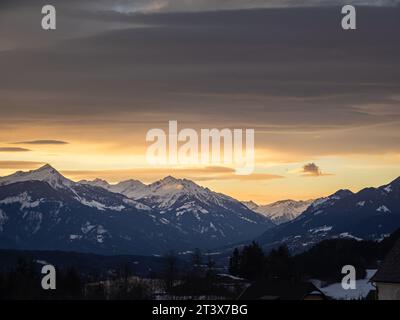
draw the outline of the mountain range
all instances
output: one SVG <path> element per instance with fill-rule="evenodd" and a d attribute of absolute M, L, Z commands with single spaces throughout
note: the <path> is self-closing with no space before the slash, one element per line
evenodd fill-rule
<path fill-rule="evenodd" d="M 400 227 L 400 178 L 379 188 L 367 188 L 355 193 L 348 190 L 340 190 L 329 196 L 312 201 L 300 201 L 286 200 L 263 206 L 251 202 L 243 203 L 231 197 L 211 190 L 186 179 L 177 179 L 170 176 L 148 185 L 136 180 L 127 180 L 114 185 L 100 179 L 75 182 L 65 177 L 48 164 L 38 169 L 26 172 L 20 171 L 0 179 L 0 248 L 26 250 L 55 250 L 85 252 L 111 255 L 122 254 L 160 255 L 172 250 L 183 252 L 199 247 L 203 250 L 216 250 L 255 240 L 268 250 L 283 244 L 287 245 L 291 251 L 303 251 L 323 240 L 331 238 L 352 238 L 358 240 L 381 240 Z"/>
<path fill-rule="evenodd" d="M 282 200 L 269 204 L 260 206 L 252 201 L 247 202 L 243 202 L 248 208 L 265 216 L 270 219 L 277 225 L 288 222 L 296 218 L 308 208 L 315 200 L 300 201 L 292 200 Z"/>
<path fill-rule="evenodd" d="M 112 186 L 102 180 L 75 182 L 66 178 L 48 164 L 36 170 L 16 173 L 9 176 L 0 178 L 0 248 L 9 249 L 48 250 L 57 250 L 87 252 L 106 254 L 162 254 L 172 250 L 190 250 L 196 247 L 210 249 L 231 243 L 253 238 L 272 227 L 273 223 L 267 218 L 251 210 L 235 199 L 200 186 L 191 181 L 168 177 L 147 186 L 134 180 L 130 180 Z"/>
<path fill-rule="evenodd" d="M 285 244 L 293 251 L 303 251 L 313 246 L 324 239 L 339 238 L 350 238 L 358 240 L 371 240 L 380 241 L 400 227 L 400 177 L 388 184 L 377 188 L 366 188 L 356 193 L 346 190 L 340 190 L 328 197 L 316 200 L 300 215 L 292 221 L 280 225 L 271 230 L 267 231 L 261 236 L 256 239 L 266 250 Z"/>

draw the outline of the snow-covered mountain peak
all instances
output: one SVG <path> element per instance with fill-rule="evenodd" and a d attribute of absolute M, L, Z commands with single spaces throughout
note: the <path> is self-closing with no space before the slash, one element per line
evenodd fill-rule
<path fill-rule="evenodd" d="M 114 193 L 119 193 L 124 195 L 129 198 L 136 199 L 141 197 L 143 193 L 147 186 L 140 181 L 131 179 L 129 180 L 122 181 L 116 184 L 111 184 L 104 180 L 100 179 L 96 179 L 92 181 L 83 180 L 79 182 L 81 184 L 93 186 L 102 188 Z"/>
<path fill-rule="evenodd" d="M 248 208 L 265 216 L 271 219 L 275 223 L 279 225 L 286 222 L 291 221 L 296 218 L 308 208 L 314 200 L 301 201 L 289 200 L 282 200 L 271 204 L 260 206 L 258 206 L 253 202 L 244 203 Z"/>
<path fill-rule="evenodd" d="M 99 183 L 108 184 L 106 185 L 110 184 L 105 180 L 97 178 L 92 182 Z"/>
<path fill-rule="evenodd" d="M 80 184 L 90 185 L 91 186 L 100 187 L 106 189 L 107 189 L 111 186 L 110 185 L 107 181 L 97 178 L 96 179 L 92 181 L 84 180 L 79 181 Z"/>
<path fill-rule="evenodd" d="M 179 179 L 169 176 L 165 178 L 155 182 L 138 191 L 132 198 L 137 199 L 135 200 L 145 199 L 155 205 L 160 209 L 171 208 L 174 204 L 179 203 L 182 205 L 184 203 L 191 203 L 194 201 L 198 201 L 205 206 L 214 205 L 223 206 L 225 201 L 234 201 L 239 202 L 225 195 L 214 192 L 207 188 L 201 186 L 190 180 L 184 179 Z"/>
<path fill-rule="evenodd" d="M 134 199 L 138 197 L 138 195 L 142 193 L 147 187 L 145 184 L 140 181 L 131 179 L 130 180 L 122 181 L 115 185 L 111 185 L 108 189 L 109 191 L 117 193 L 121 193 L 129 198 L 133 198 Z"/>
<path fill-rule="evenodd" d="M 151 192 L 155 193 L 155 192 L 160 194 L 167 193 L 174 193 L 174 194 L 183 192 L 188 193 L 209 192 L 209 191 L 202 187 L 198 185 L 192 181 L 185 179 L 178 179 L 171 176 L 167 177 L 151 184 L 148 187 Z"/>
<path fill-rule="evenodd" d="M 41 172 L 56 172 L 58 171 L 49 164 L 46 164 L 41 167 L 35 170 L 32 171 Z"/>
<path fill-rule="evenodd" d="M 255 210 L 260 206 L 257 204 L 253 201 L 243 201 L 242 203 L 251 210 Z"/>
<path fill-rule="evenodd" d="M 138 180 L 132 179 L 128 179 L 130 180 L 125 180 L 120 182 L 117 184 L 115 185 L 138 185 L 145 186 L 145 184 Z"/>
<path fill-rule="evenodd" d="M 172 176 L 168 176 L 164 178 L 156 182 L 156 183 L 158 182 L 160 184 L 170 184 L 179 183 L 183 180 L 179 179 L 178 179 Z"/>
<path fill-rule="evenodd" d="M 11 175 L 4 177 L 0 177 L 0 185 L 6 185 L 19 182 L 30 181 L 39 181 L 46 182 L 54 188 L 67 188 L 73 186 L 74 182 L 66 178 L 50 165 L 46 164 L 38 169 L 25 172 L 19 171 Z"/>

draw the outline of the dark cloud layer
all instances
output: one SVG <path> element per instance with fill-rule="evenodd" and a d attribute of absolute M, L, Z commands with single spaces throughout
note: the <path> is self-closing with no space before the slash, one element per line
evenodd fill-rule
<path fill-rule="evenodd" d="M 39 167 L 43 165 L 45 163 L 40 162 L 30 161 L 0 161 L 0 169 L 34 169 Z"/>
<path fill-rule="evenodd" d="M 10 42 L 11 49 L 0 52 L 0 95 L 3 121 L 10 119 L 47 119 L 66 123 L 79 119 L 104 119 L 104 123 L 111 124 L 122 119 L 146 123 L 150 120 L 165 123 L 169 120 L 197 122 L 199 126 L 255 127 L 262 145 L 304 148 L 303 143 L 321 151 L 329 148 L 364 152 L 375 148 L 387 151 L 398 150 L 399 140 L 396 129 L 400 120 L 399 100 L 400 86 L 400 43 L 397 38 L 400 27 L 400 8 L 376 7 L 360 7 L 358 11 L 358 31 L 344 32 L 340 27 L 340 6 L 322 7 L 316 5 L 311 8 L 291 8 L 177 13 L 133 14 L 116 7 L 94 12 L 91 0 L 84 6 L 75 1 L 60 3 L 58 30 L 53 33 L 41 32 L 37 18 L 37 2 L 33 1 L 24 11 L 26 19 L 17 29 L 3 28 L 1 41 Z M 5 12 L 16 12 L 22 10 L 21 1 L 4 1 Z M 323 142 L 315 142 L 324 132 L 341 131 L 333 137 L 324 137 Z M 350 133 L 354 139 L 336 139 L 357 128 L 361 129 Z M 107 9 L 107 1 L 99 1 L 96 8 Z M 27 35 L 15 43 L 14 33 L 20 36 Z M 369 128 L 379 127 L 381 131 L 372 133 Z M 282 140 L 282 136 L 290 133 L 290 139 Z M 32 36 L 28 36 L 30 28 L 36 30 Z M 398 1 L 384 3 L 395 5 Z"/>
<path fill-rule="evenodd" d="M 75 8 L 98 10 L 114 10 L 120 12 L 135 12 L 139 11 L 152 12 L 179 11 L 211 11 L 233 9 L 265 8 L 284 7 L 293 7 L 332 6 L 349 4 L 356 5 L 383 6 L 396 6 L 400 4 L 399 0 L 300 0 L 217 0 L 145 0 L 68 0 L 68 2 L 61 0 L 53 0 L 52 4 L 68 8 Z M 0 4 L 0 8 L 15 8 L 19 7 L 40 4 L 44 2 L 40 0 L 3 0 Z"/>
<path fill-rule="evenodd" d="M 8 152 L 6 153 L 15 152 L 28 152 L 32 150 L 30 150 L 25 148 L 11 147 L 0 147 L 0 152 Z"/>
<path fill-rule="evenodd" d="M 198 106 L 187 106 L 191 95 L 200 96 L 202 105 L 214 110 L 216 104 L 224 108 L 224 95 L 247 95 L 250 108 L 266 102 L 254 100 L 259 96 L 324 97 L 334 95 L 349 95 L 348 102 L 352 104 L 356 100 L 379 100 L 399 90 L 400 76 L 398 58 L 400 51 L 400 45 L 397 39 L 400 26 L 400 10 L 378 9 L 364 9 L 359 14 L 359 31 L 345 34 L 339 27 L 339 15 L 336 9 L 290 9 L 286 10 L 265 10 L 186 14 L 169 14 L 132 17 L 132 22 L 154 25 L 150 28 L 133 28 L 98 34 L 87 38 L 67 41 L 43 48 L 19 50 L 3 53 L 0 65 L 7 75 L 0 81 L 5 100 L 16 105 L 22 105 L 9 112 L 36 108 L 39 112 L 62 113 L 75 112 L 80 108 L 80 113 L 147 110 L 149 104 L 160 112 L 174 104 L 176 112 L 188 107 L 196 110 Z M 23 96 L 16 97 L 15 91 L 25 90 L 30 94 L 28 103 Z M 236 107 L 235 102 L 232 108 L 242 107 L 247 97 L 243 97 Z M 109 108 L 110 101 L 114 101 L 114 108 Z M 60 102 L 55 109 L 52 102 Z M 340 97 L 335 105 L 341 104 Z"/>
<path fill-rule="evenodd" d="M 64 145 L 68 144 L 68 142 L 57 140 L 34 140 L 30 141 L 24 141 L 12 143 L 15 144 L 32 145 Z"/>

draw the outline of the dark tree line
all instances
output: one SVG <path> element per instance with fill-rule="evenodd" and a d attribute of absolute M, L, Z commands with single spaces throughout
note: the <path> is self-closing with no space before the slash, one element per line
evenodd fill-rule
<path fill-rule="evenodd" d="M 277 249 L 272 250 L 269 255 L 265 254 L 260 246 L 255 241 L 253 243 L 245 247 L 240 251 L 237 247 L 234 251 L 230 259 L 229 267 L 229 271 L 232 275 L 244 278 L 249 280 L 268 279 L 283 278 L 287 279 L 295 276 L 296 274 L 292 259 L 290 256 L 289 251 L 286 246 L 282 246 Z"/>
<path fill-rule="evenodd" d="M 39 299 L 81 299 L 83 295 L 83 284 L 79 273 L 72 267 L 62 271 L 56 269 L 56 290 L 44 290 L 41 285 L 41 282 L 44 275 L 42 275 L 38 266 L 33 260 L 28 260 L 20 259 L 17 263 L 14 268 L 0 272 L 0 300 L 16 300 Z"/>
<path fill-rule="evenodd" d="M 258 244 L 254 242 L 251 244 L 240 249 L 236 248 L 231 255 L 229 265 L 229 270 L 232 275 L 242 277 L 249 280 L 266 279 L 300 280 L 310 278 L 317 278 L 332 282 L 342 279 L 342 267 L 346 265 L 351 265 L 355 267 L 357 279 L 361 279 L 365 277 L 367 268 L 375 268 L 377 265 L 377 261 L 382 260 L 393 246 L 396 240 L 400 238 L 400 230 L 393 233 L 391 236 L 380 242 L 368 241 L 358 241 L 351 239 L 336 239 L 326 240 L 319 243 L 306 252 L 291 257 L 287 246 L 282 246 L 266 254 Z"/>
<path fill-rule="evenodd" d="M 42 280 L 45 275 L 41 273 L 41 265 L 39 265 L 33 260 L 19 259 L 15 266 L 0 272 L 0 300 L 74 300 L 91 299 L 102 300 L 107 299 L 126 300 L 139 299 L 137 300 L 148 299 L 151 297 L 150 291 L 147 285 L 139 279 L 133 276 L 133 272 L 131 267 L 127 265 L 122 265 L 116 269 L 108 279 L 101 280 L 81 274 L 73 267 L 69 267 L 62 269 L 56 268 L 56 290 L 44 290 L 41 284 Z"/>
<path fill-rule="evenodd" d="M 308 252 L 295 256 L 291 256 L 287 247 L 283 246 L 273 250 L 269 254 L 265 254 L 259 245 L 255 243 L 245 247 L 241 250 L 235 249 L 230 259 L 229 271 L 233 275 L 241 277 L 250 280 L 256 280 L 260 279 L 270 280 L 277 279 L 294 281 L 309 278 L 317 278 L 329 281 L 336 281 L 342 278 L 341 270 L 344 265 L 353 265 L 357 271 L 357 278 L 361 278 L 365 277 L 368 261 L 361 256 L 358 252 L 352 250 L 354 244 L 353 240 L 328 240 L 322 242 Z"/>

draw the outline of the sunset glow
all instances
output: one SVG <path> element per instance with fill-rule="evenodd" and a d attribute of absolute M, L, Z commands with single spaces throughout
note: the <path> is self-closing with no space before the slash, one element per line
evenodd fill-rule
<path fill-rule="evenodd" d="M 74 3 L 73 8 L 93 13 L 92 19 L 82 20 L 68 13 L 60 17 L 57 32 L 44 34 L 31 27 L 37 22 L 30 7 L 20 8 L 6 7 L 0 12 L 1 30 L 8 30 L 7 38 L 0 30 L 0 69 L 3 75 L 0 81 L 0 107 L 2 111 L 0 122 L 0 175 L 36 168 L 47 162 L 74 180 L 101 178 L 113 183 L 128 179 L 138 179 L 148 184 L 168 175 L 191 179 L 202 185 L 242 200 L 253 200 L 262 204 L 289 198 L 303 200 L 325 196 L 343 187 L 356 191 L 365 187 L 382 185 L 397 177 L 400 172 L 399 128 L 400 122 L 400 79 L 398 34 L 387 32 L 382 36 L 379 32 L 379 22 L 362 25 L 357 32 L 343 36 L 340 29 L 330 28 L 330 22 L 336 23 L 336 10 L 325 9 L 317 19 L 318 27 L 308 27 L 317 13 L 291 7 L 291 1 L 283 8 L 273 1 L 256 10 L 225 10 L 240 9 L 238 3 L 216 6 L 205 1 L 200 6 L 190 6 L 190 13 L 175 15 L 188 9 L 184 1 L 180 5 L 170 1 L 108 8 L 101 0 L 98 5 L 86 8 Z M 177 120 L 182 128 L 231 128 L 255 128 L 255 172 L 248 176 L 236 176 L 232 167 L 223 164 L 151 167 L 146 160 L 146 132 L 153 128 L 166 128 L 169 120 Z M 23 22 L 28 32 L 21 33 L 11 17 L 18 13 L 25 15 Z M 299 17 L 282 24 L 280 16 L 289 12 Z M 105 19 L 97 10 L 110 10 L 115 14 Z M 249 2 L 246 9 L 258 6 Z"/>

